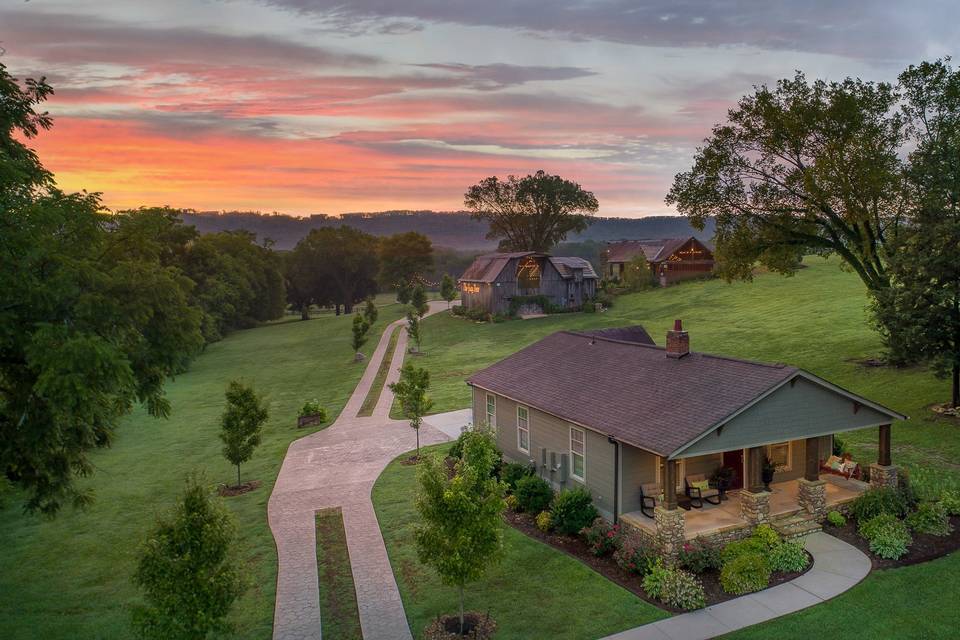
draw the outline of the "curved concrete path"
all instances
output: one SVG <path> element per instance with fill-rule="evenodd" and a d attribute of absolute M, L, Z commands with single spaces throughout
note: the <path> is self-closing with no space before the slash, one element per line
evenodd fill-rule
<path fill-rule="evenodd" d="M 278 548 L 278 573 L 273 638 L 279 640 L 319 639 L 321 634 L 316 553 L 315 514 L 318 510 L 339 507 L 342 513 L 358 604 L 361 629 L 365 640 L 411 638 L 402 603 L 371 500 L 372 485 L 388 463 L 402 453 L 416 447 L 415 434 L 406 422 L 388 418 L 394 394 L 385 386 L 371 417 L 356 417 L 377 373 L 393 331 L 400 331 L 386 383 L 397 380 L 407 346 L 405 320 L 397 320 L 386 329 L 369 361 L 363 376 L 337 420 L 330 427 L 297 440 L 289 446 L 268 504 L 268 520 Z M 420 429 L 421 446 L 449 440 L 444 433 L 425 424 Z M 448 308 L 446 302 L 431 302 L 428 316 Z"/>
<path fill-rule="evenodd" d="M 787 583 L 692 612 L 679 615 L 609 636 L 606 640 L 707 640 L 819 604 L 849 590 L 869 574 L 872 565 L 870 558 L 851 545 L 822 531 L 806 537 L 805 546 L 813 557 L 813 567 L 805 574 Z"/>

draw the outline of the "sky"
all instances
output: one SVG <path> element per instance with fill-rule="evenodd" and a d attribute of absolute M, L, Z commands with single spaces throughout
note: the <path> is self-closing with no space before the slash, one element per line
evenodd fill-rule
<path fill-rule="evenodd" d="M 45 107 L 55 118 L 54 128 L 30 142 L 64 189 L 98 191 L 110 208 L 163 205 L 209 210 L 261 210 L 300 215 L 398 209 L 462 210 L 464 191 L 487 176 L 525 175 L 542 169 L 575 181 L 598 196 L 601 215 L 634 217 L 675 213 L 662 202 L 675 174 L 688 168 L 697 146 L 741 96 L 802 69 L 808 76 L 836 80 L 849 76 L 891 82 L 906 65 L 955 53 L 960 39 L 960 2 L 940 0 L 885 1 L 815 0 L 693 1 L 555 0 L 541 2 L 482 0 L 178 0 L 114 2 L 99 0 L 0 0 L 0 60 L 17 79 L 45 76 L 56 91 Z"/>

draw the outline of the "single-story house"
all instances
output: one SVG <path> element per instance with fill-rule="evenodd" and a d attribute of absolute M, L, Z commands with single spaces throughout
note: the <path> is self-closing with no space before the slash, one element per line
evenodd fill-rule
<path fill-rule="evenodd" d="M 605 256 L 605 277 L 614 280 L 622 279 L 625 267 L 637 256 L 642 255 L 646 258 L 652 275 L 663 286 L 682 280 L 709 276 L 713 271 L 715 262 L 711 247 L 694 237 L 687 237 L 656 240 L 634 240 L 611 242 L 607 244 Z"/>
<path fill-rule="evenodd" d="M 890 459 L 890 423 L 905 416 L 799 368 L 689 351 L 689 335 L 678 320 L 667 336 L 665 347 L 656 346 L 642 327 L 595 331 L 561 331 L 546 337 L 470 377 L 474 424 L 494 427 L 498 444 L 507 460 L 529 464 L 556 488 L 588 487 L 601 514 L 650 536 L 669 553 L 694 535 L 718 535 L 722 541 L 746 535 L 758 522 L 818 528 L 827 511 L 850 501 L 869 486 L 858 480 L 820 472 L 831 451 L 833 433 L 869 428 L 878 429 L 879 458 L 869 467 L 872 485 L 894 485 L 898 480 Z M 686 487 L 710 479 L 721 466 L 730 474 L 722 495 L 710 490 L 711 501 L 691 499 Z M 764 489 L 761 468 L 765 457 L 777 467 L 769 492 Z"/>
<path fill-rule="evenodd" d="M 541 296 L 553 306 L 561 308 L 577 308 L 596 295 L 596 286 L 599 278 L 589 261 L 578 257 L 559 257 L 537 252 L 517 252 L 513 253 L 497 253 L 479 256 L 458 280 L 461 293 L 462 304 L 467 310 L 481 309 L 493 314 L 509 314 L 511 306 L 522 307 L 521 312 L 535 313 L 544 309 L 533 299 Z"/>

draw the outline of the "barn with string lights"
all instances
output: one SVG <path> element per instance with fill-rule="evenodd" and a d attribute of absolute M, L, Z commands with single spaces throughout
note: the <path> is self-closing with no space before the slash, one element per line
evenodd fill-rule
<path fill-rule="evenodd" d="M 598 276 L 589 261 L 578 257 L 558 257 L 536 252 L 517 252 L 513 253 L 496 253 L 479 256 L 462 275 L 459 280 L 462 303 L 467 310 L 479 309 L 492 314 L 539 313 L 554 309 L 576 309 L 596 295 Z"/>

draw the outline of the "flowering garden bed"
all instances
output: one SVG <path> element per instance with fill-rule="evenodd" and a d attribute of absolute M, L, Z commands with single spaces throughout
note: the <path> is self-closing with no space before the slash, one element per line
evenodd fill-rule
<path fill-rule="evenodd" d="M 855 522 L 851 519 L 842 527 L 836 527 L 825 524 L 824 531 L 858 548 L 871 558 L 873 569 L 885 569 L 906 566 L 920 563 L 942 557 L 960 549 L 960 517 L 954 516 L 949 519 L 954 530 L 948 535 L 944 536 L 913 532 L 913 542 L 908 548 L 907 553 L 897 559 L 882 558 L 871 552 L 869 542 L 858 533 Z"/>
<path fill-rule="evenodd" d="M 530 537 L 549 545 L 579 560 L 608 579 L 633 593 L 640 598 L 660 608 L 673 613 L 682 613 L 683 609 L 671 606 L 649 596 L 643 587 L 644 575 L 626 571 L 620 567 L 612 555 L 596 556 L 582 537 L 565 535 L 554 532 L 544 532 L 537 527 L 533 516 L 508 509 L 505 513 L 505 521 L 519 531 Z M 739 595 L 725 592 L 720 583 L 720 570 L 710 569 L 696 575 L 703 585 L 706 607 L 738 597 Z M 767 588 L 788 582 L 808 571 L 812 566 L 812 562 L 808 562 L 807 569 L 797 572 L 772 572 Z"/>

